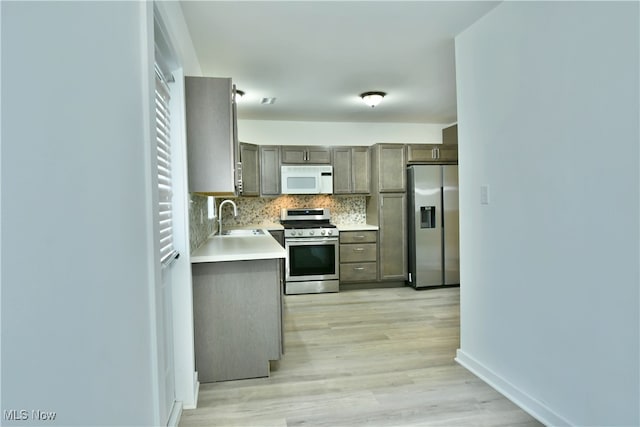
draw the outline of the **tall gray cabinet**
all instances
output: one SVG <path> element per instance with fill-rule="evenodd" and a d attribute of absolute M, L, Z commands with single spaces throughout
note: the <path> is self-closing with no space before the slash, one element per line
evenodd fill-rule
<path fill-rule="evenodd" d="M 401 144 L 377 144 L 371 147 L 371 196 L 367 201 L 367 222 L 379 226 L 379 246 L 378 277 L 379 281 L 406 281 L 407 275 L 406 183 L 406 157 L 405 146 Z"/>

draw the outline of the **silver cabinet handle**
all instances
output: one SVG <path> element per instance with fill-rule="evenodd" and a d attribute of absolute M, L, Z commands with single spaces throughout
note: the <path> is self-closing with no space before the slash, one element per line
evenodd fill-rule
<path fill-rule="evenodd" d="M 242 164 L 241 162 L 237 162 L 236 168 L 237 174 L 236 172 L 237 180 L 237 186 L 239 191 L 242 192 L 243 188 L 243 173 Z"/>
<path fill-rule="evenodd" d="M 356 271 L 361 271 L 365 269 L 364 267 L 354 267 L 353 269 Z"/>
<path fill-rule="evenodd" d="M 353 248 L 353 251 L 356 252 L 360 252 L 365 250 L 366 249 L 359 247 L 361 248 Z"/>
<path fill-rule="evenodd" d="M 363 239 L 367 236 L 361 235 L 356 235 L 358 236 L 354 236 L 354 239 Z"/>

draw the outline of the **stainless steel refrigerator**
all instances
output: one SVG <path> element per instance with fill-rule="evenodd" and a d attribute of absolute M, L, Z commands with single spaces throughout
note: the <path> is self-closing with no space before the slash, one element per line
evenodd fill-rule
<path fill-rule="evenodd" d="M 458 197 L 458 165 L 412 165 L 407 168 L 408 207 L 408 243 L 409 269 L 408 284 L 417 289 L 421 288 L 446 285 L 459 285 L 459 220 Z"/>

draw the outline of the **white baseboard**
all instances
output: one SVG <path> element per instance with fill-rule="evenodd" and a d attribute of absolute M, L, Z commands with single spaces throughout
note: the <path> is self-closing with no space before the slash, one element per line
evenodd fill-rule
<path fill-rule="evenodd" d="M 180 420 L 182 412 L 182 402 L 180 401 L 174 401 L 167 423 L 167 427 L 178 427 L 179 425 Z"/>
<path fill-rule="evenodd" d="M 569 426 L 573 425 L 541 402 L 530 396 L 513 385 L 488 368 L 483 365 L 460 349 L 458 348 L 455 361 L 471 372 L 526 412 L 547 426 Z"/>
<path fill-rule="evenodd" d="M 200 384 L 198 379 L 198 375 L 197 371 L 195 371 L 193 377 L 193 382 L 194 388 L 193 393 L 194 399 L 193 397 L 193 402 L 189 402 L 188 404 L 184 404 L 183 410 L 184 409 L 196 409 L 197 407 L 199 392 L 199 388 Z"/>

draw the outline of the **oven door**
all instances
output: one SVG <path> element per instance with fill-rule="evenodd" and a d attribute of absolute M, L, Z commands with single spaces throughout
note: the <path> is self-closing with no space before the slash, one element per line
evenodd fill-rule
<path fill-rule="evenodd" d="M 285 240 L 285 248 L 287 252 L 286 263 L 286 282 L 307 281 L 339 280 L 339 249 L 337 237 L 319 238 L 289 238 Z"/>

